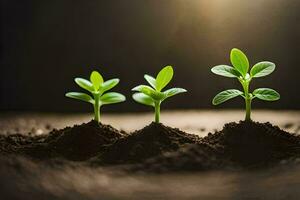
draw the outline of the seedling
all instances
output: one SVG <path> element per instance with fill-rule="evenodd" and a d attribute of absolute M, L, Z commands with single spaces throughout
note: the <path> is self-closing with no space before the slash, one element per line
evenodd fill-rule
<path fill-rule="evenodd" d="M 69 92 L 64 95 L 67 97 L 77 99 L 82 101 L 87 102 L 92 104 L 94 109 L 94 120 L 98 122 L 100 122 L 100 109 L 102 105 L 111 104 L 122 102 L 126 100 L 125 96 L 119 93 L 115 92 L 110 92 L 104 93 L 107 91 L 111 89 L 116 86 L 119 82 L 118 78 L 111 79 L 106 81 L 103 80 L 103 78 L 99 72 L 95 71 L 93 71 L 90 76 L 90 81 L 82 78 L 76 78 L 74 79 L 77 84 L 82 88 L 88 91 L 93 95 L 91 96 L 85 93 L 77 92 Z"/>
<path fill-rule="evenodd" d="M 172 80 L 173 74 L 173 70 L 172 66 L 166 66 L 157 74 L 156 78 L 153 77 L 149 75 L 145 74 L 144 77 L 146 80 L 150 85 L 151 86 L 145 85 L 140 85 L 133 88 L 132 91 L 136 91 L 138 92 L 132 95 L 133 99 L 139 103 L 149 106 L 151 106 L 155 108 L 155 122 L 158 123 L 160 122 L 160 106 L 163 101 L 168 98 L 177 94 L 186 92 L 186 90 L 182 88 L 172 88 L 162 92 L 162 89 L 166 87 L 168 83 Z"/>
<path fill-rule="evenodd" d="M 230 60 L 233 66 L 233 67 L 226 65 L 219 65 L 212 68 L 211 71 L 216 74 L 219 75 L 231 78 L 237 78 L 241 84 L 243 89 L 243 92 L 239 90 L 235 89 L 231 89 L 223 91 L 217 94 L 213 99 L 212 104 L 217 105 L 222 103 L 228 100 L 238 96 L 242 96 L 245 100 L 246 109 L 246 113 L 245 120 L 247 121 L 251 120 L 251 103 L 254 98 L 257 98 L 261 100 L 268 101 L 274 101 L 280 99 L 280 94 L 274 90 L 269 88 L 261 88 L 255 89 L 251 94 L 249 91 L 249 85 L 253 78 L 257 78 L 269 75 L 275 70 L 275 64 L 271 62 L 266 61 L 260 62 L 254 65 L 249 72 L 249 62 L 247 56 L 240 50 L 235 48 L 231 50 L 230 56 Z"/>

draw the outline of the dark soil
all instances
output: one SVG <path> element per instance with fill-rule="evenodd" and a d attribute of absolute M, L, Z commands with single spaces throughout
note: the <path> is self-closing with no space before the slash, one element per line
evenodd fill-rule
<path fill-rule="evenodd" d="M 200 138 L 195 135 L 186 133 L 176 128 L 172 128 L 164 125 L 160 123 L 154 123 L 154 122 L 140 130 L 134 132 L 128 136 L 118 140 L 110 146 L 97 158 L 96 163 L 107 164 L 129 164 L 141 162 L 147 159 L 152 157 L 161 155 L 166 152 L 172 152 L 177 150 L 188 144 L 193 144 L 198 143 Z"/>
<path fill-rule="evenodd" d="M 16 134 L 14 135 L 0 135 L 0 154 L 4 155 L 11 154 L 24 155 L 35 159 L 46 160 L 53 158 L 64 158 L 61 160 L 84 161 L 89 164 L 100 166 L 124 165 L 126 169 L 137 171 L 167 172 L 174 171 L 199 171 L 215 169 L 256 169 L 270 167 L 280 163 L 292 160 L 300 157 L 300 137 L 294 134 L 288 133 L 269 123 L 248 122 L 242 121 L 238 123 L 233 122 L 226 124 L 221 131 L 216 131 L 214 134 L 210 133 L 204 138 L 200 138 L 195 135 L 186 133 L 178 129 L 165 126 L 163 124 L 153 123 L 145 127 L 130 134 L 120 132 L 110 126 L 101 124 L 92 121 L 88 123 L 53 131 L 46 135 L 37 136 Z"/>
<path fill-rule="evenodd" d="M 300 156 L 300 137 L 282 130 L 278 127 L 268 123 L 248 122 L 242 121 L 239 123 L 230 123 L 225 125 L 222 131 L 217 132 L 214 134 L 210 134 L 203 139 L 203 142 L 206 142 L 211 145 L 220 146 L 223 150 L 226 157 L 244 167 L 252 167 L 271 164 L 288 158 Z"/>
<path fill-rule="evenodd" d="M 225 125 L 223 129 L 213 134 L 209 133 L 208 136 L 204 137 L 199 144 L 189 145 L 173 153 L 167 153 L 157 157 L 149 159 L 142 164 L 130 166 L 128 170 L 139 171 L 164 172 L 167 171 L 196 171 L 216 169 L 256 169 L 270 167 L 282 162 L 290 161 L 300 156 L 300 137 L 286 132 L 269 123 L 247 122 L 241 121 L 238 123 L 233 122 Z"/>
<path fill-rule="evenodd" d="M 203 142 L 198 144 L 191 144 L 184 147 L 175 152 L 171 152 L 165 153 L 159 156 L 148 159 L 144 162 L 140 164 L 124 166 L 123 170 L 130 172 L 141 173 L 149 173 L 147 172 L 156 173 L 173 172 L 180 171 L 184 172 L 193 171 L 201 171 L 222 169 L 223 170 L 232 167 L 232 163 L 228 160 L 224 158 L 222 153 L 212 146 Z"/>
<path fill-rule="evenodd" d="M 94 121 L 90 121 L 89 123 L 85 123 L 71 127 L 67 127 L 60 130 L 53 129 L 48 135 L 34 136 L 17 134 L 13 135 L 5 136 L 2 135 L 0 139 L 0 150 L 1 154 L 21 154 L 39 159 L 45 159 L 61 157 L 68 160 L 79 161 L 86 160 L 96 155 L 103 150 L 105 146 L 112 143 L 125 135 L 112 127 L 108 125 L 100 124 Z"/>

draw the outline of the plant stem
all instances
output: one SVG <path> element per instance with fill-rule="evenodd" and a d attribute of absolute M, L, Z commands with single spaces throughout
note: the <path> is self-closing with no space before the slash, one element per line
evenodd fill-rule
<path fill-rule="evenodd" d="M 95 104 L 94 105 L 94 120 L 99 123 L 100 121 L 100 106 L 99 97 L 98 95 L 94 95 Z"/>
<path fill-rule="evenodd" d="M 160 122 L 160 102 L 158 101 L 159 102 L 155 102 L 155 122 L 158 123 Z"/>
<path fill-rule="evenodd" d="M 247 98 L 245 99 L 246 107 L 246 112 L 245 121 L 251 121 L 251 100 L 252 102 L 251 98 Z"/>
<path fill-rule="evenodd" d="M 249 81 L 246 81 L 242 82 L 242 83 L 245 95 L 245 99 L 246 111 L 245 121 L 251 121 L 251 104 L 252 98 L 250 93 L 249 95 Z"/>

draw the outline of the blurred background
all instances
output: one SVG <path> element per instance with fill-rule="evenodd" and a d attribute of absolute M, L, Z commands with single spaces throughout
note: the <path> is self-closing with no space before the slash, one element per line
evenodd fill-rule
<path fill-rule="evenodd" d="M 240 48 L 247 54 L 252 65 L 260 61 L 267 60 L 276 63 L 277 69 L 271 76 L 254 80 L 251 87 L 270 87 L 279 91 L 282 97 L 280 101 L 268 103 L 257 100 L 253 102 L 253 108 L 292 109 L 300 109 L 299 81 L 300 31 L 300 0 L 254 0 L 250 1 L 230 0 L 126 0 L 92 0 L 86 1 L 62 0 L 40 1 L 1 0 L 1 49 L 0 110 L 5 111 L 24 111 L 57 112 L 90 111 L 91 105 L 63 97 L 66 91 L 82 91 L 72 80 L 77 76 L 87 78 L 92 70 L 99 70 L 106 79 L 118 77 L 122 80 L 114 90 L 125 94 L 128 100 L 124 103 L 104 107 L 104 110 L 118 112 L 147 111 L 151 109 L 133 102 L 130 89 L 138 84 L 146 83 L 142 76 L 146 73 L 154 75 L 165 65 L 173 65 L 175 73 L 171 86 L 185 87 L 189 92 L 172 98 L 162 105 L 162 109 L 202 109 L 243 108 L 243 100 L 238 98 L 217 107 L 211 106 L 211 100 L 215 94 L 224 89 L 239 88 L 239 84 L 236 80 L 213 75 L 209 68 L 219 64 L 229 64 L 229 52 L 234 47 Z"/>

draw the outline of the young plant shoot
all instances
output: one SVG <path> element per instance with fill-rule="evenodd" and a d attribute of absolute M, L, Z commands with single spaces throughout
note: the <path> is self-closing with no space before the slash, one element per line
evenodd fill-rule
<path fill-rule="evenodd" d="M 136 91 L 138 92 L 132 95 L 133 99 L 139 103 L 149 106 L 151 106 L 155 108 L 155 122 L 158 123 L 160 122 L 160 106 L 163 101 L 168 98 L 177 94 L 186 92 L 186 90 L 182 88 L 172 88 L 165 91 L 162 91 L 172 79 L 173 75 L 173 70 L 172 66 L 166 66 L 161 70 L 155 78 L 149 75 L 145 74 L 144 77 L 149 84 L 151 86 L 145 85 L 140 85 L 133 88 L 132 91 Z"/>
<path fill-rule="evenodd" d="M 82 88 L 86 90 L 92 94 L 92 96 L 89 95 L 85 93 L 77 92 L 69 92 L 64 95 L 67 97 L 77 99 L 82 101 L 87 102 L 92 104 L 94 109 L 94 120 L 98 122 L 100 122 L 100 109 L 102 105 L 111 104 L 122 102 L 126 100 L 125 96 L 119 93 L 115 92 L 106 92 L 116 86 L 119 82 L 119 79 L 117 78 L 104 81 L 103 78 L 99 72 L 95 71 L 93 71 L 90 76 L 90 80 L 88 80 L 81 78 L 76 78 L 74 79 L 76 83 L 77 84 Z"/>
<path fill-rule="evenodd" d="M 242 96 L 245 100 L 246 110 L 246 115 L 245 120 L 247 121 L 251 120 L 251 103 L 254 98 L 257 98 L 261 100 L 268 101 L 274 101 L 280 99 L 280 94 L 274 90 L 269 88 L 260 88 L 256 89 L 250 94 L 249 87 L 250 83 L 253 78 L 257 78 L 269 75 L 275 70 L 275 64 L 271 62 L 266 61 L 260 62 L 254 65 L 249 72 L 249 62 L 245 54 L 240 50 L 235 48 L 231 50 L 230 56 L 230 60 L 233 67 L 226 65 L 219 65 L 212 68 L 211 71 L 215 74 L 231 78 L 236 78 L 242 84 L 243 92 L 239 90 L 235 89 L 231 89 L 223 91 L 218 94 L 213 98 L 212 103 L 213 105 L 217 105 L 222 103 L 228 100 L 238 96 Z"/>

